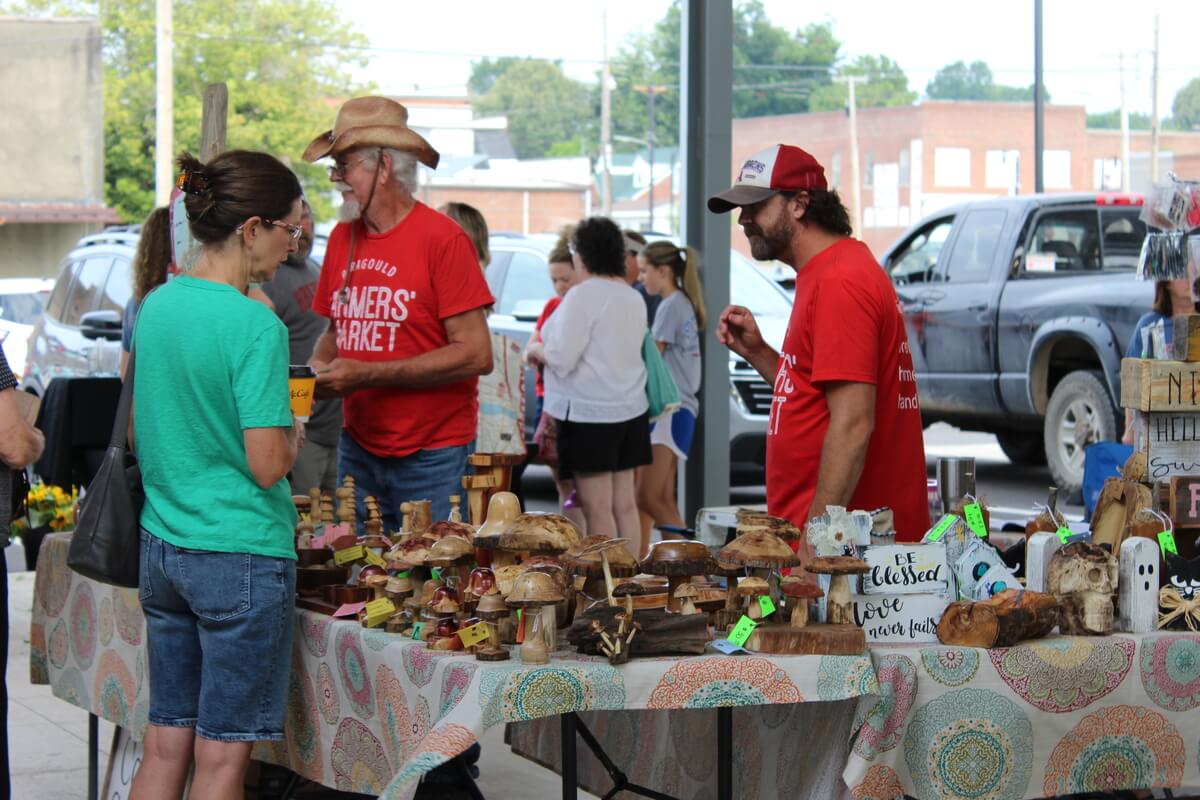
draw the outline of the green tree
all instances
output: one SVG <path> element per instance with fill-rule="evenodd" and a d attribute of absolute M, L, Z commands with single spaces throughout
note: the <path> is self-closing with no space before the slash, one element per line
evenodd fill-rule
<path fill-rule="evenodd" d="M 470 74 L 467 85 L 469 91 L 472 95 L 479 96 L 487 94 L 493 87 L 497 79 L 513 64 L 523 60 L 515 57 L 502 56 L 497 58 L 483 57 L 479 62 L 472 62 Z"/>
<path fill-rule="evenodd" d="M 1088 128 L 1097 129 L 1120 129 L 1120 112 L 1118 108 L 1108 111 L 1088 114 L 1086 124 Z M 1151 126 L 1151 119 L 1149 114 L 1137 112 L 1129 113 L 1129 126 L 1131 130 L 1149 130 Z"/>
<path fill-rule="evenodd" d="M 913 104 L 917 98 L 917 93 L 909 89 L 907 76 L 897 63 L 886 56 L 863 55 L 856 58 L 841 70 L 841 75 L 855 75 L 864 76 L 865 80 L 856 86 L 856 105 L 860 108 L 905 106 Z M 825 111 L 845 108 L 848 101 L 848 88 L 844 82 L 837 82 L 817 88 L 810 97 L 810 110 L 815 111 Z"/>
<path fill-rule="evenodd" d="M 349 70 L 366 62 L 356 49 L 367 41 L 343 20 L 335 0 L 207 0 L 203 3 L 174 3 L 174 138 L 176 151 L 199 149 L 203 91 L 209 83 L 225 82 L 229 92 L 227 147 L 256 149 L 276 154 L 298 172 L 319 220 L 333 212 L 324 168 L 304 163 L 299 157 L 312 137 L 332 126 L 333 112 L 324 99 L 349 95 L 357 89 Z M 155 141 L 155 0 L 26 0 L 22 2 L 0 2 L 0 14 L 96 16 L 100 19 L 103 34 L 105 167 L 106 201 L 126 219 L 139 222 L 153 207 Z"/>
<path fill-rule="evenodd" d="M 733 116 L 739 118 L 810 111 L 810 93 L 829 84 L 840 46 L 829 23 L 813 24 L 792 32 L 771 23 L 760 0 L 740 0 L 734 4 L 733 57 Z M 650 33 L 631 36 L 612 61 L 612 73 L 616 86 L 612 98 L 614 133 L 644 138 L 649 126 L 647 93 L 634 87 L 665 86 L 671 90 L 657 95 L 655 114 L 656 141 L 665 146 L 679 142 L 679 73 L 681 61 L 682 14 L 680 3 L 676 0 Z"/>
<path fill-rule="evenodd" d="M 1200 127 L 1200 78 L 1194 78 L 1184 86 L 1176 93 L 1172 107 L 1172 126 L 1180 130 L 1189 131 Z"/>
<path fill-rule="evenodd" d="M 1010 102 L 1031 101 L 1033 97 L 1033 87 L 1020 87 L 997 84 L 989 67 L 982 61 L 975 61 L 970 64 L 960 60 L 941 68 L 926 86 L 926 95 L 929 99 L 949 100 L 1001 101 Z M 1049 102 L 1049 92 L 1044 92 L 1044 101 Z"/>
<path fill-rule="evenodd" d="M 527 59 L 514 61 L 496 78 L 491 90 L 474 102 L 473 109 L 480 114 L 502 114 L 507 117 L 509 137 L 519 158 L 545 157 L 556 143 L 571 140 L 594 124 L 595 115 L 588 86 L 566 76 L 558 63 L 544 60 Z"/>

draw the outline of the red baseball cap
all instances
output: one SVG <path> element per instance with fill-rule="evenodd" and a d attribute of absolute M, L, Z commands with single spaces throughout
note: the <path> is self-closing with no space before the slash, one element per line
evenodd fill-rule
<path fill-rule="evenodd" d="M 725 213 L 736 207 L 754 204 L 781 191 L 795 191 L 817 189 L 825 190 L 828 186 L 823 168 L 811 154 L 795 146 L 778 144 L 754 154 L 743 162 L 736 180 L 730 189 L 710 197 L 706 204 L 712 213 Z"/>

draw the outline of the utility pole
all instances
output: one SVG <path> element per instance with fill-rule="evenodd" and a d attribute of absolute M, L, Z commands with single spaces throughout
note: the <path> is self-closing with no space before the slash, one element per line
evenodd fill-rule
<path fill-rule="evenodd" d="M 1152 77 L 1151 147 L 1151 184 L 1158 181 L 1159 152 L 1159 113 L 1158 108 L 1159 90 L 1159 17 L 1156 13 L 1154 19 Z"/>
<path fill-rule="evenodd" d="M 1044 193 L 1044 94 L 1043 71 L 1043 23 L 1042 0 L 1034 0 L 1034 117 L 1034 149 L 1035 193 Z"/>
<path fill-rule="evenodd" d="M 634 85 L 634 91 L 648 95 L 648 111 L 649 127 L 647 135 L 647 142 L 649 163 L 648 214 L 648 223 L 647 230 L 654 230 L 654 218 L 655 214 L 654 197 L 655 174 L 654 176 L 655 158 L 656 124 L 656 112 L 655 99 L 657 94 L 668 91 L 669 87 L 658 85 Z"/>
<path fill-rule="evenodd" d="M 854 234 L 862 237 L 861 185 L 856 106 L 856 86 L 857 82 L 864 80 L 864 76 L 856 75 L 847 75 L 834 79 L 838 82 L 843 82 L 847 84 L 848 94 L 847 107 L 849 122 L 851 172 L 853 181 L 852 194 L 854 213 Z"/>
<path fill-rule="evenodd" d="M 1130 134 L 1126 92 L 1123 51 L 1120 55 L 1120 95 L 1121 165 L 1121 191 L 1127 193 L 1131 191 L 1130 144 Z"/>
<path fill-rule="evenodd" d="M 607 44 L 607 11 L 602 13 L 602 45 L 603 55 L 601 98 L 601 146 L 602 180 L 602 212 L 604 216 L 612 216 L 612 186 L 610 157 L 611 149 L 611 124 L 610 69 Z"/>
<path fill-rule="evenodd" d="M 173 156 L 173 19 L 172 0 L 156 0 L 156 93 L 155 180 L 155 202 L 158 207 L 168 205 L 174 183 Z"/>

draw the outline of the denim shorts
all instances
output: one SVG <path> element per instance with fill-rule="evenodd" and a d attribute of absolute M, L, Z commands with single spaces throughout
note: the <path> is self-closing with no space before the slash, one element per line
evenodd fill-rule
<path fill-rule="evenodd" d="M 421 450 L 400 458 L 375 457 L 343 430 L 338 448 L 338 474 L 339 484 L 348 474 L 355 478 L 359 520 L 366 520 L 364 500 L 369 494 L 377 499 L 386 530 L 399 531 L 401 522 L 400 505 L 405 502 L 419 500 L 432 500 L 432 520 L 447 520 L 450 510 L 449 495 L 459 495 L 464 502 L 459 505 L 465 520 L 467 513 L 461 479 L 467 472 L 468 445 Z"/>
<path fill-rule="evenodd" d="M 172 545 L 142 529 L 139 596 L 146 621 L 150 684 L 150 723 L 170 727 L 194 727 L 198 736 L 215 741 L 240 742 L 283 738 L 286 694 L 290 670 L 294 613 L 295 561 L 249 554 L 190 550 Z"/>

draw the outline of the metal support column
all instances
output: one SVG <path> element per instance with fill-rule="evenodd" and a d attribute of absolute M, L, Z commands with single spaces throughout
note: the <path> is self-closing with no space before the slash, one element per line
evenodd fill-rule
<path fill-rule="evenodd" d="M 699 423 L 687 467 L 686 520 L 691 521 L 700 507 L 729 504 L 729 421 L 730 399 L 729 352 L 712 337 L 717 317 L 729 302 L 729 256 L 731 221 L 728 215 L 711 215 L 706 206 L 707 197 L 730 186 L 732 173 L 731 134 L 732 104 L 732 0 L 684 0 L 681 63 L 681 140 L 683 144 L 683 240 L 703 255 L 704 296 L 710 319 L 702 337 L 703 372 Z"/>

